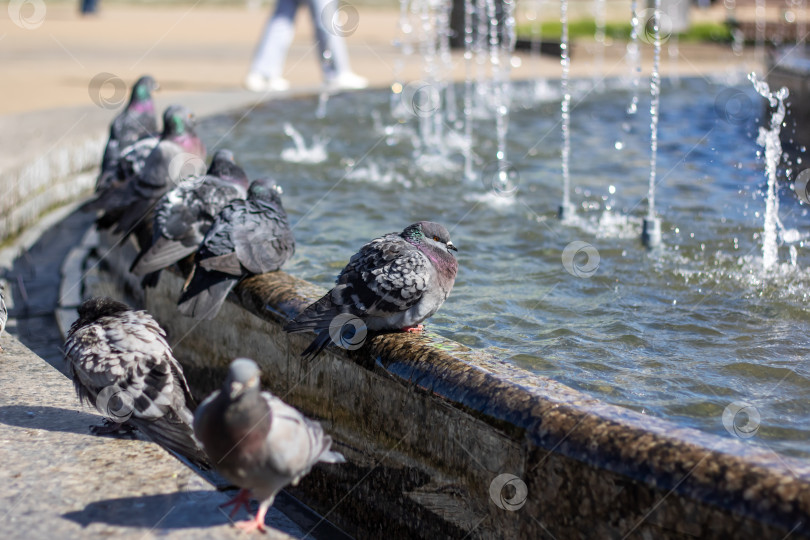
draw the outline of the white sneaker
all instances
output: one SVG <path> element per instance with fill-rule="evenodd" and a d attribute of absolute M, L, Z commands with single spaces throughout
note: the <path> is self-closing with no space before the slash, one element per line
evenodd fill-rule
<path fill-rule="evenodd" d="M 249 90 L 255 92 L 282 92 L 287 90 L 291 87 L 288 81 L 280 77 L 269 79 L 265 76 L 259 73 L 252 72 L 247 75 L 244 82 L 244 86 Z"/>
<path fill-rule="evenodd" d="M 336 76 L 327 81 L 327 86 L 333 89 L 346 90 L 360 90 L 368 87 L 369 83 L 367 79 L 352 72 L 347 72 Z"/>
<path fill-rule="evenodd" d="M 291 84 L 287 80 L 280 77 L 278 77 L 268 80 L 267 85 L 268 91 L 275 92 L 281 92 L 289 90 Z"/>

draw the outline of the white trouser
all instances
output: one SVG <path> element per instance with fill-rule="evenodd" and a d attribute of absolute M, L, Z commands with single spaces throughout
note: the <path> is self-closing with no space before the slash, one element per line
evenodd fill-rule
<path fill-rule="evenodd" d="M 263 75 L 271 79 L 281 77 L 287 52 L 294 36 L 294 19 L 297 11 L 302 3 L 307 3 L 311 13 L 324 77 L 327 81 L 342 74 L 351 72 L 345 42 L 338 29 L 327 27 L 328 21 L 324 22 L 324 9 L 328 6 L 331 12 L 335 12 L 336 5 L 328 5 L 340 0 L 278 0 L 275 11 L 267 23 L 260 43 L 255 52 L 251 67 L 251 72 Z"/>

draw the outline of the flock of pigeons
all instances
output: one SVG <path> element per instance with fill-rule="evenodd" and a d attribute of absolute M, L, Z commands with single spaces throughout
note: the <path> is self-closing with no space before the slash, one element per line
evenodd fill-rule
<path fill-rule="evenodd" d="M 254 518 L 237 524 L 240 528 L 264 530 L 264 517 L 279 490 L 289 484 L 295 485 L 318 462 L 343 463 L 343 455 L 330 450 L 332 440 L 319 425 L 268 392 L 261 392 L 259 367 L 250 359 L 235 359 L 221 388 L 196 407 L 179 362 L 175 359 L 162 328 L 149 314 L 109 298 L 97 297 L 82 303 L 65 343 L 66 362 L 80 400 L 98 408 L 106 417 L 104 425 L 91 428 L 94 433 L 113 433 L 137 429 L 151 439 L 203 467 L 213 467 L 242 491 L 226 505 L 247 508 L 251 493 L 261 502 Z M 193 263 L 178 303 L 181 314 L 207 320 L 215 317 L 231 289 L 246 276 L 278 270 L 294 253 L 295 243 L 277 185 L 267 177 L 250 182 L 227 149 L 216 152 L 206 173 L 178 179 L 178 160 L 205 159 L 205 146 L 195 133 L 194 117 L 182 106 L 168 106 L 163 116 L 163 130 L 158 136 L 151 92 L 158 86 L 147 75 L 136 82 L 129 105 L 113 120 L 95 196 L 83 208 L 98 212 L 97 226 L 137 239 L 140 249 L 131 271 L 144 277 L 144 286 L 155 286 L 161 270 L 193 256 Z M 335 287 L 284 327 L 289 332 L 312 331 L 317 335 L 303 354 L 314 357 L 332 342 L 340 345 L 341 337 L 334 324 L 349 317 L 363 325 L 362 331 L 422 331 L 422 322 L 437 311 L 453 288 L 458 265 L 447 229 L 436 222 L 416 222 L 399 233 L 386 234 L 362 246 L 338 276 Z"/>

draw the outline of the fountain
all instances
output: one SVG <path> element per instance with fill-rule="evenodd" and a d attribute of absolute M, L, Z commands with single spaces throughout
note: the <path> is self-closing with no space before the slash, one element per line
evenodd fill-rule
<path fill-rule="evenodd" d="M 318 135 L 314 136 L 311 147 L 307 145 L 301 133 L 293 127 L 292 123 L 286 122 L 283 126 L 283 132 L 292 139 L 294 146 L 290 148 L 283 149 L 280 155 L 281 159 L 288 162 L 295 163 L 303 163 L 314 164 L 321 163 L 327 159 L 326 145 L 329 142 Z M 320 117 L 316 113 L 316 118 Z"/>
<path fill-rule="evenodd" d="M 641 240 L 643 245 L 648 248 L 658 247 L 661 243 L 661 226 L 660 219 L 656 217 L 655 210 L 656 169 L 657 165 L 659 111 L 661 83 L 660 76 L 661 30 L 661 0 L 655 0 L 653 28 L 653 44 L 654 48 L 653 67 L 650 82 L 651 103 L 650 108 L 650 166 L 648 196 L 648 212 L 644 219 Z"/>
<path fill-rule="evenodd" d="M 780 133 L 786 113 L 785 101 L 789 94 L 788 89 L 784 87 L 775 92 L 771 92 L 768 83 L 751 73 L 749 78 L 758 94 L 768 100 L 770 106 L 773 110 L 770 119 L 770 129 L 760 127 L 756 143 L 766 149 L 764 157 L 766 168 L 767 183 L 764 219 L 762 250 L 763 254 L 762 263 L 763 270 L 767 271 L 772 270 L 778 262 L 778 234 L 785 229 L 779 218 L 779 201 L 777 193 L 777 169 L 782 157 L 782 148 L 780 140 Z"/>
<path fill-rule="evenodd" d="M 570 194 L 570 152 L 571 148 L 570 135 L 570 114 L 571 96 L 569 87 L 570 57 L 568 34 L 568 0 L 561 0 L 560 20 L 562 29 L 560 46 L 561 52 L 561 76 L 560 81 L 561 103 L 561 131 L 562 137 L 561 164 L 563 184 L 563 198 L 558 210 L 558 219 L 566 220 L 573 216 L 575 211 L 571 203 Z"/>
<path fill-rule="evenodd" d="M 506 2 L 501 17 L 493 0 L 467 0 L 464 5 L 464 84 L 455 87 L 448 79 L 446 4 L 403 1 L 400 43 L 404 55 L 424 60 L 421 80 L 406 82 L 398 71 L 390 90 L 330 95 L 326 121 L 313 114 L 318 97 L 266 104 L 247 117 L 233 136 L 227 115 L 200 124 L 201 133 L 233 148 L 251 173 L 270 170 L 285 189 L 285 203 L 300 243 L 285 271 L 246 280 L 222 311 L 243 338 L 238 345 L 273 367 L 275 388 L 331 423 L 335 434 L 370 464 L 324 472 L 324 486 L 376 500 L 379 493 L 406 502 L 408 511 L 394 518 L 378 505 L 368 514 L 394 522 L 399 531 L 442 523 L 420 533 L 431 538 L 470 532 L 481 518 L 480 538 L 505 530 L 538 538 L 547 525 L 561 537 L 598 530 L 653 537 L 663 529 L 696 535 L 781 537 L 810 512 L 808 476 L 810 410 L 805 407 L 810 371 L 804 361 L 810 322 L 804 315 L 810 287 L 810 253 L 791 249 L 792 272 L 780 272 L 776 250 L 780 236 L 805 219 L 798 211 L 778 216 L 776 173 L 785 96 L 754 80 L 755 89 L 777 108 L 769 129 L 760 132 L 768 178 L 763 234 L 758 191 L 760 169 L 746 128 L 713 115 L 726 87 L 710 78 L 687 78 L 666 94 L 667 129 L 659 133 L 661 28 L 660 0 L 654 9 L 654 67 L 650 82 L 650 134 L 626 132 L 621 154 L 615 151 L 616 127 L 645 107 L 637 56 L 627 55 L 634 81 L 624 88 L 614 81 L 582 98 L 571 89 L 567 2 L 561 4 L 562 29 L 560 99 L 514 104 L 512 94 L 535 84 L 510 81 L 514 2 Z M 347 354 L 332 348 L 312 366 L 297 358 L 301 343 L 282 334 L 280 325 L 334 283 L 334 274 L 361 243 L 418 217 L 441 219 L 460 248 L 461 274 L 452 297 L 429 322 L 425 336 L 375 335 L 363 349 Z M 217 359 L 232 351 L 221 321 L 198 326 L 171 316 L 180 276 L 170 274 L 155 292 L 147 292 L 147 304 L 170 322 L 173 335 L 193 335 L 179 347 L 201 366 L 206 355 Z M 310 150 L 302 133 L 328 136 L 330 151 L 303 167 L 296 158 Z M 295 146 L 279 159 L 266 152 L 282 121 Z M 524 512 L 510 511 L 503 487 L 528 496 Z M 606 222 L 605 186 L 627 214 Z M 639 501 L 662 501 L 660 515 L 648 528 Z M 651 257 L 637 242 L 652 248 L 662 245 L 659 211 L 673 224 L 666 243 Z M 532 134 L 551 133 L 554 143 L 531 154 Z M 577 215 L 571 201 L 571 148 L 577 148 L 575 160 Z M 368 474 L 377 474 L 374 489 L 353 491 Z M 762 249 L 765 272 L 752 264 L 751 252 Z M 519 193 L 512 160 L 522 155 Z M 562 168 L 562 205 L 548 197 L 559 189 Z M 685 504 L 691 529 L 680 530 Z M 737 430 L 741 414 L 748 414 L 747 430 Z M 648 207 L 635 213 L 635 204 L 646 197 Z M 634 35 L 639 38 L 638 12 L 634 9 Z M 576 95 L 577 113 L 572 119 L 572 94 Z M 463 94 L 461 114 L 453 102 Z M 443 167 L 425 167 L 427 157 Z M 807 240 L 796 231 L 794 245 Z"/>

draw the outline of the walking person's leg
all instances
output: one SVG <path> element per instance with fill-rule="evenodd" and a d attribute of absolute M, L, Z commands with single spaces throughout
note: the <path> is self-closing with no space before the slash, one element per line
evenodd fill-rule
<path fill-rule="evenodd" d="M 294 20 L 296 12 L 302 0 L 278 0 L 275 11 L 266 24 L 261 40 L 254 53 L 250 71 L 245 81 L 245 86 L 249 89 L 255 91 L 281 91 L 289 88 L 289 84 L 282 76 L 286 56 L 294 36 Z"/>
<path fill-rule="evenodd" d="M 343 33 L 350 29 L 340 26 L 339 0 L 308 0 L 320 56 L 325 84 L 340 88 L 350 89 L 364 88 L 368 85 L 368 81 L 352 72 Z"/>

